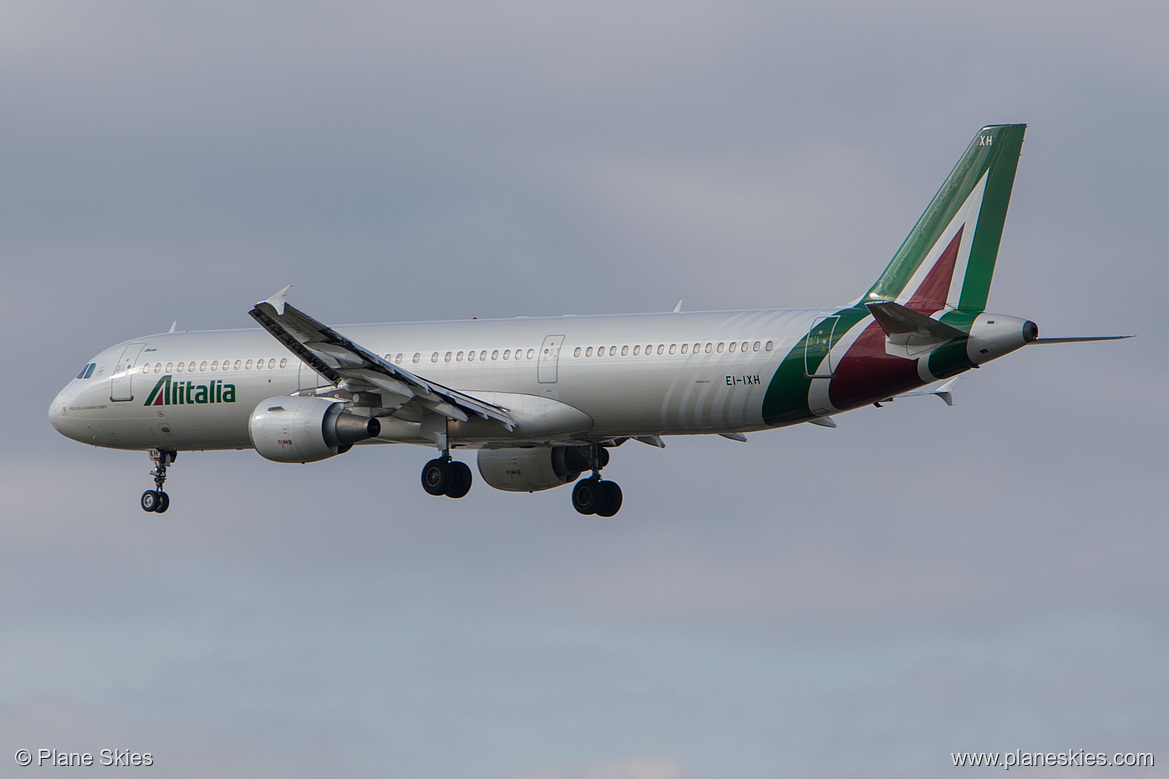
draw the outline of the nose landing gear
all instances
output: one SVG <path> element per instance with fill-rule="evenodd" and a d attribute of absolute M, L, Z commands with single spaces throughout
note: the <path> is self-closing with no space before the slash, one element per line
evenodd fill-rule
<path fill-rule="evenodd" d="M 573 490 L 572 499 L 573 506 L 580 514 L 612 517 L 620 510 L 623 498 L 621 488 L 614 482 L 600 479 L 600 470 L 608 463 L 609 453 L 598 444 L 592 444 L 588 449 L 589 466 L 592 470 L 592 474 L 576 483 Z"/>
<path fill-rule="evenodd" d="M 158 513 L 163 513 L 169 508 L 170 500 L 163 488 L 166 478 L 167 467 L 177 459 L 177 451 L 151 449 L 149 454 L 155 466 L 150 475 L 154 477 L 156 489 L 145 491 L 141 497 L 140 504 L 144 511 Z"/>

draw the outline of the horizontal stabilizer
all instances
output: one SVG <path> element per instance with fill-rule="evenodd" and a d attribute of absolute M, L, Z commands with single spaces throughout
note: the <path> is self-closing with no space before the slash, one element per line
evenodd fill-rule
<path fill-rule="evenodd" d="M 967 334 L 951 326 L 894 302 L 866 303 L 868 309 L 887 336 L 906 335 L 914 335 L 933 340 L 943 341 L 966 336 Z"/>

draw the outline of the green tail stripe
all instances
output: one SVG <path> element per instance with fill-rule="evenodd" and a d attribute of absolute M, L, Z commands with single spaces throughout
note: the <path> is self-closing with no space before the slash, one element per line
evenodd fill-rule
<path fill-rule="evenodd" d="M 989 126 L 980 130 L 885 270 L 863 300 L 896 300 L 914 274 L 984 175 L 987 180 L 958 307 L 966 311 L 981 311 L 985 307 L 1026 126 L 1025 124 Z"/>

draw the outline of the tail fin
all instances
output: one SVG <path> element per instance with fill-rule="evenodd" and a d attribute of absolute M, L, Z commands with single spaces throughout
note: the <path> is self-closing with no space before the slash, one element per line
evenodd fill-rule
<path fill-rule="evenodd" d="M 926 315 L 945 309 L 979 313 L 985 308 L 1026 126 L 1026 124 L 988 126 L 980 130 L 881 276 L 860 303 L 895 302 Z"/>

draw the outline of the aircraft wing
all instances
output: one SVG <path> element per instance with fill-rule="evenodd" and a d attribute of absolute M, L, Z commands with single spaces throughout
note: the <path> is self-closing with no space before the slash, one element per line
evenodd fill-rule
<path fill-rule="evenodd" d="M 380 394 L 384 408 L 398 409 L 409 405 L 456 420 L 466 422 L 473 415 L 498 422 L 510 432 L 515 426 L 515 421 L 507 410 L 415 375 L 387 361 L 287 303 L 285 299 L 289 286 L 268 299 L 256 304 L 249 313 L 255 320 L 301 360 L 335 384 L 353 392 L 370 392 Z"/>

